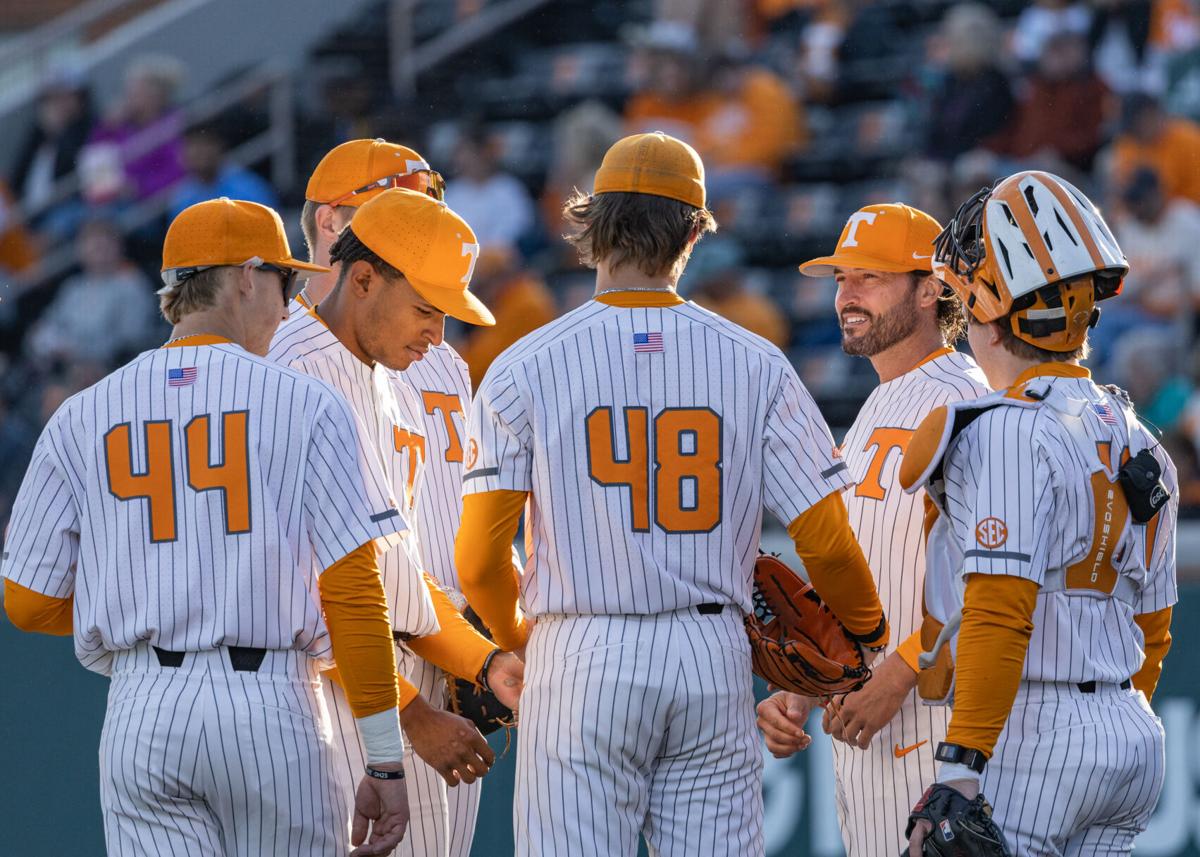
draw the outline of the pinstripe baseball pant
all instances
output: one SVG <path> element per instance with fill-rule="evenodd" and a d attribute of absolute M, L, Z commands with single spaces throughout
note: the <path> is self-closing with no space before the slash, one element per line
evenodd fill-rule
<path fill-rule="evenodd" d="M 1146 828 L 1163 787 L 1165 768 L 1163 725 L 1140 692 L 1101 683 L 1089 694 L 1070 683 L 1022 682 L 1007 724 L 983 775 L 981 789 L 995 809 L 995 817 L 1016 857 L 1085 857 L 1131 853 L 1135 836 Z"/>
<path fill-rule="evenodd" d="M 517 855 L 636 855 L 639 834 L 644 835 L 652 855 L 699 857 L 707 855 L 763 855 L 762 757 L 755 729 L 750 652 L 739 611 L 727 606 L 721 614 L 700 615 L 694 607 L 653 615 L 538 616 L 529 642 L 518 745 L 514 815 Z"/>
<path fill-rule="evenodd" d="M 101 797 L 107 850 L 110 855 L 332 855 L 346 855 L 348 840 L 344 832 L 350 796 L 335 787 L 329 727 L 314 661 L 300 651 L 267 651 L 257 671 L 234 671 L 227 649 L 185 654 L 179 666 L 163 666 L 148 643 L 116 654 L 100 746 Z"/>

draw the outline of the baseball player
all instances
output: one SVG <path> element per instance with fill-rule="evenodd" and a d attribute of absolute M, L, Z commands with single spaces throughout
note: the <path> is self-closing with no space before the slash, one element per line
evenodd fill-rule
<path fill-rule="evenodd" d="M 405 520 L 363 449 L 352 413 L 329 386 L 262 358 L 292 296 L 298 272 L 325 270 L 292 258 L 278 214 L 256 203 L 219 199 L 189 207 L 172 222 L 164 244 L 161 310 L 175 326 L 167 345 L 141 356 L 63 404 L 43 430 L 16 502 L 4 551 L 5 609 L 15 626 L 47 633 L 74 634 L 76 654 L 85 666 L 112 678 L 101 742 L 101 797 L 108 854 L 346 854 L 347 793 L 335 780 L 319 672 L 334 654 L 367 751 L 355 805 L 353 844 L 363 842 L 369 816 L 375 819 L 370 841 L 354 854 L 389 854 L 407 826 L 394 652 L 375 550 L 403 536 Z"/>
<path fill-rule="evenodd" d="M 419 191 L 388 190 L 363 204 L 331 250 L 331 259 L 339 265 L 338 282 L 321 304 L 289 319 L 279 330 L 269 356 L 293 368 L 328 381 L 347 398 L 408 516 L 413 516 L 424 490 L 424 463 L 428 455 L 423 425 L 424 409 L 415 389 L 394 376 L 441 341 L 446 312 L 475 323 L 491 323 L 490 313 L 467 289 L 475 240 L 470 228 L 442 203 Z M 430 765 L 408 758 L 408 771 L 421 774 L 423 787 L 414 808 L 410 849 L 419 854 L 444 854 L 449 846 L 446 786 L 474 782 L 494 760 L 490 748 L 470 722 L 440 709 L 444 696 L 439 685 L 435 708 L 404 677 L 413 671 L 414 654 L 451 673 L 491 688 L 510 708 L 516 705 L 522 664 L 513 654 L 501 653 L 464 621 L 449 596 L 421 572 L 419 528 L 405 549 L 388 551 L 381 563 L 398 642 L 397 654 L 402 666 L 401 720 L 415 752 Z M 345 698 L 336 687 L 330 687 L 330 707 L 344 747 L 345 776 L 354 770 L 362 753 Z"/>
<path fill-rule="evenodd" d="M 594 194 L 573 197 L 565 210 L 582 258 L 598 270 L 595 299 L 517 342 L 493 363 L 472 404 L 456 562 L 463 591 L 503 647 L 527 646 L 528 669 L 516 772 L 515 849 L 521 855 L 596 853 L 635 855 L 640 833 L 654 854 L 763 854 L 761 755 L 754 732 L 750 652 L 741 617 L 751 609 L 751 578 L 764 504 L 787 525 L 819 591 L 841 621 L 865 646 L 884 646 L 889 633 L 868 567 L 849 527 L 839 492 L 848 479 L 827 427 L 784 355 L 764 340 L 678 297 L 674 287 L 694 243 L 714 225 L 705 205 L 702 163 L 691 146 L 656 132 L 624 138 L 609 149 L 596 176 Z M 525 506 L 529 562 L 519 583 L 509 550 Z"/>
<path fill-rule="evenodd" d="M 1149 705 L 1169 643 L 1170 609 L 1176 600 L 1175 559 L 1176 486 L 1174 466 L 1119 389 L 1096 385 L 1078 361 L 1086 355 L 1088 330 L 1100 318 L 1098 302 L 1116 296 L 1129 267 L 1102 216 L 1077 188 L 1046 172 L 1022 172 L 981 191 L 964 204 L 936 243 L 934 272 L 957 292 L 969 311 L 968 340 L 996 394 L 938 408 L 918 427 L 902 464 L 901 481 L 909 491 L 926 489 L 941 512 L 930 531 L 925 593 L 928 616 L 923 631 L 922 696 L 953 704 L 946 740 L 936 750 L 938 784 L 913 815 L 909 854 L 918 855 L 932 826 L 924 808 L 945 800 L 948 787 L 971 799 L 981 791 L 994 803 L 996 819 L 1015 855 L 1126 854 L 1147 824 L 1164 782 L 1163 729 Z M 940 833 L 953 820 L 937 819 Z"/>
<path fill-rule="evenodd" d="M 411 516 L 417 532 L 421 565 L 460 608 L 466 603 L 460 594 L 453 560 L 454 540 L 460 517 L 466 405 L 471 401 L 471 382 L 466 363 L 450 344 L 440 340 L 402 372 L 391 372 L 399 402 L 409 402 L 414 389 L 420 403 L 414 424 L 423 426 L 424 447 L 422 488 Z M 379 139 L 350 141 L 334 148 L 319 162 L 307 186 L 300 222 L 309 248 L 310 262 L 336 267 L 330 274 L 311 276 L 290 310 L 300 314 L 326 298 L 337 277 L 336 263 L 330 263 L 329 249 L 360 207 L 393 185 L 424 192 L 441 200 L 445 183 L 415 150 Z M 479 778 L 450 789 L 434 769 L 417 759 L 410 767 L 409 796 L 414 818 L 406 846 L 418 854 L 469 857 L 483 785 Z M 414 658 L 409 676 L 423 699 L 436 709 L 446 704 L 445 674 L 429 661 Z M 411 721 L 424 706 L 419 705 L 404 716 Z"/>
<path fill-rule="evenodd" d="M 905 493 L 897 480 L 904 451 L 923 418 L 938 404 L 975 398 L 989 391 L 983 374 L 971 359 L 950 347 L 963 333 L 962 306 L 931 273 L 933 242 L 942 227 L 928 214 L 899 203 L 866 206 L 849 217 L 833 255 L 812 260 L 799 267 L 804 275 L 837 278 L 836 307 L 847 354 L 868 356 L 880 379 L 845 438 L 841 448 L 853 483 L 844 496 L 852 527 L 877 581 L 881 600 L 897 636 L 864 689 L 826 704 L 823 728 L 833 736 L 839 824 L 849 857 L 895 857 L 905 842 L 902 829 L 910 810 L 934 772 L 933 751 L 944 737 L 948 712 L 920 704 L 916 691 L 925 553 L 923 497 Z M 808 737 L 797 735 L 815 701 L 782 691 L 759 704 L 759 723 L 771 752 L 784 757 L 807 747 Z"/>

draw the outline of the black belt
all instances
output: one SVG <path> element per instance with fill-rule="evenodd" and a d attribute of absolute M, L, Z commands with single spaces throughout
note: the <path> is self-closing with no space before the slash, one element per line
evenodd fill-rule
<path fill-rule="evenodd" d="M 705 603 L 696 605 L 696 611 L 702 615 L 718 615 L 722 613 L 725 607 L 725 604 L 713 603 Z"/>
<path fill-rule="evenodd" d="M 1095 693 L 1097 689 L 1097 682 L 1093 680 L 1075 684 L 1080 692 L 1087 694 Z M 1120 689 L 1127 690 L 1131 688 L 1131 679 L 1126 679 L 1119 684 Z"/>
<path fill-rule="evenodd" d="M 232 668 L 236 671 L 243 672 L 257 672 L 263 663 L 267 650 L 263 648 L 228 646 L 227 650 Z M 179 668 L 184 662 L 187 652 L 172 651 L 153 646 L 152 647 L 160 666 L 166 668 Z"/>
<path fill-rule="evenodd" d="M 414 639 L 416 635 L 393 629 L 392 634 L 393 640 L 395 644 L 406 643 Z"/>

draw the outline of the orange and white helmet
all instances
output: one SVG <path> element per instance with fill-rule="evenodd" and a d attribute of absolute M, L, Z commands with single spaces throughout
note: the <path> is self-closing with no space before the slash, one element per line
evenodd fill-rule
<path fill-rule="evenodd" d="M 953 219 L 936 239 L 932 271 L 956 292 L 969 312 L 981 323 L 1009 317 L 1014 336 L 1046 350 L 1064 352 L 1078 348 L 1100 316 L 1095 304 L 1119 293 L 1129 265 L 1101 214 L 1082 192 L 1060 177 L 1041 171 L 1024 171 L 980 191 L 961 206 Z"/>

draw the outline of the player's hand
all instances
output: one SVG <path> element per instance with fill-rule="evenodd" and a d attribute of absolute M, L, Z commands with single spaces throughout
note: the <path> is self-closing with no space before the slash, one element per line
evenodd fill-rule
<path fill-rule="evenodd" d="M 415 753 L 442 776 L 449 786 L 453 787 L 461 783 L 471 783 L 486 774 L 495 760 L 495 755 L 481 734 L 469 720 L 447 711 L 435 709 L 419 696 L 400 712 L 401 725 Z"/>
<path fill-rule="evenodd" d="M 785 758 L 808 748 L 812 740 L 803 727 L 812 709 L 817 703 L 816 699 L 780 690 L 757 705 L 757 724 L 765 739 L 768 750 L 777 758 Z"/>
<path fill-rule="evenodd" d="M 893 652 L 873 672 L 870 678 L 860 690 L 835 698 L 826 706 L 822 724 L 823 730 L 833 738 L 861 749 L 866 749 L 877 732 L 894 718 L 900 707 L 916 685 L 917 675 L 897 653 Z"/>
<path fill-rule="evenodd" d="M 404 837 L 410 820 L 410 814 L 405 779 L 385 780 L 364 776 L 356 792 L 350 843 L 358 848 L 351 852 L 351 857 L 362 857 L 391 854 Z M 383 771 L 402 770 L 402 763 L 397 762 L 392 764 L 374 766 Z"/>
<path fill-rule="evenodd" d="M 492 658 L 487 677 L 488 686 L 499 701 L 513 711 L 518 710 L 519 700 L 523 687 L 524 664 L 514 653 L 502 652 Z"/>
<path fill-rule="evenodd" d="M 912 832 L 909 837 L 908 849 L 906 853 L 911 857 L 923 857 L 923 843 L 932 830 L 932 824 L 926 819 L 918 819 L 915 824 Z M 949 780 L 945 784 L 961 792 L 968 800 L 972 800 L 979 794 L 980 786 L 978 780 Z"/>

